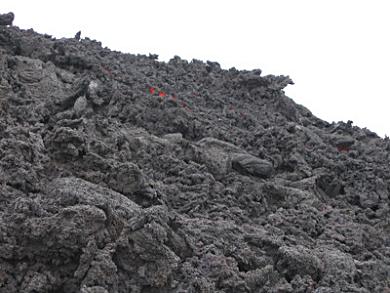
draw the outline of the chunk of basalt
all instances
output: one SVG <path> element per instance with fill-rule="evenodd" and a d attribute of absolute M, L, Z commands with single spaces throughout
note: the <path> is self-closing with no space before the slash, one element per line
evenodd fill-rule
<path fill-rule="evenodd" d="M 352 146 L 354 145 L 355 141 L 352 137 L 340 137 L 335 140 L 335 144 L 336 148 L 340 151 L 349 151 Z"/>
<path fill-rule="evenodd" d="M 80 96 L 75 102 L 73 108 L 75 113 L 77 117 L 80 117 L 84 112 L 87 107 L 88 103 L 88 102 L 85 96 Z"/>
<path fill-rule="evenodd" d="M 183 140 L 183 135 L 180 133 L 169 133 L 171 134 L 167 134 L 163 136 L 163 139 L 167 139 L 169 141 L 174 143 L 178 143 Z"/>
<path fill-rule="evenodd" d="M 12 25 L 14 18 L 14 14 L 11 12 L 10 12 L 6 14 L 0 14 L 0 26 L 3 26 Z"/>
<path fill-rule="evenodd" d="M 266 160 L 260 159 L 248 154 L 241 154 L 235 156 L 232 160 L 232 168 L 241 174 L 246 175 L 250 175 L 262 178 L 268 178 L 272 176 L 274 169 L 272 163 Z"/>
<path fill-rule="evenodd" d="M 316 180 L 316 186 L 321 190 L 328 196 L 332 198 L 340 194 L 345 194 L 344 185 L 344 184 L 340 179 L 335 176 L 337 175 L 327 174 L 321 174 Z"/>
<path fill-rule="evenodd" d="M 104 288 L 100 286 L 86 287 L 85 285 L 81 290 L 80 292 L 83 293 L 108 293 L 108 291 Z"/>
<path fill-rule="evenodd" d="M 354 278 L 357 274 L 357 269 L 355 265 L 355 262 L 352 256 L 348 254 L 334 248 L 321 247 L 316 250 L 317 255 L 322 262 L 324 266 L 324 273 L 321 282 L 324 285 L 330 285 L 336 281 L 341 283 L 343 282 L 350 283 L 354 283 Z"/>
<path fill-rule="evenodd" d="M 45 139 L 45 144 L 48 148 L 52 155 L 54 157 L 59 160 L 65 161 L 70 159 L 74 160 L 80 157 L 84 153 L 86 148 L 84 136 L 82 132 L 73 129 L 69 127 L 59 127 L 51 134 Z"/>
<path fill-rule="evenodd" d="M 195 144 L 195 151 L 194 160 L 200 162 L 204 164 L 208 167 L 209 172 L 218 178 L 227 174 L 229 169 L 229 159 L 232 154 L 240 152 L 240 148 L 230 143 L 223 141 L 210 137 L 206 137 Z"/>
<path fill-rule="evenodd" d="M 259 76 L 254 74 L 249 74 L 251 75 L 241 75 L 240 78 L 240 82 L 239 80 L 240 85 L 250 90 L 267 85 L 267 83 L 263 78 Z"/>
<path fill-rule="evenodd" d="M 142 206 L 149 206 L 156 201 L 158 201 L 157 195 L 155 190 L 150 186 L 148 178 L 147 178 L 139 167 L 133 163 L 127 162 L 112 167 L 108 175 L 108 186 L 114 190 L 123 194 L 127 197 L 134 201 L 138 204 Z"/>
<path fill-rule="evenodd" d="M 323 264 L 319 258 L 310 250 L 300 245 L 292 247 L 284 246 L 280 247 L 277 253 L 276 258 L 277 258 L 276 265 L 277 270 L 285 277 L 287 281 L 291 280 L 297 275 L 302 277 L 306 275 L 310 276 L 313 280 L 317 282 L 321 279 L 323 272 Z"/>

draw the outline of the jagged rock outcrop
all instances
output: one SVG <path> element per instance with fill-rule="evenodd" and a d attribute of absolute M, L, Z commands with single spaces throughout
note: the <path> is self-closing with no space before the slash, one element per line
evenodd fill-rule
<path fill-rule="evenodd" d="M 4 14 L 0 14 L 0 26 L 3 26 L 12 25 L 14 18 L 14 14 L 11 12 Z"/>
<path fill-rule="evenodd" d="M 305 292 L 328 293 L 332 292 L 381 293 L 390 291 L 390 156 L 390 143 L 368 130 L 353 126 L 351 122 L 328 123 L 312 115 L 309 110 L 285 96 L 283 88 L 293 82 L 286 76 L 262 76 L 260 71 L 222 70 L 217 62 L 185 61 L 176 56 L 168 62 L 157 62 L 157 56 L 130 55 L 112 51 L 89 39 L 59 39 L 10 26 L 13 22 L 1 14 L 0 25 L 0 292 L 78 293 L 231 292 Z"/>

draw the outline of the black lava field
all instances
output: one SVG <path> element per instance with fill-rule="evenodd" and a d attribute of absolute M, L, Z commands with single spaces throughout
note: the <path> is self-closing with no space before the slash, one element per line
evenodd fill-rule
<path fill-rule="evenodd" d="M 316 117 L 307 109 L 286 96 L 283 89 L 294 82 L 287 76 L 262 75 L 261 70 L 241 71 L 234 68 L 223 70 L 217 62 L 187 61 L 176 56 L 168 62 L 159 62 L 156 55 L 132 55 L 109 50 L 96 41 L 86 38 L 60 39 L 12 26 L 13 14 L 0 15 L 0 293 L 269 293 L 338 293 L 390 293 L 390 142 L 365 128 L 354 126 L 352 121 L 329 123 Z"/>

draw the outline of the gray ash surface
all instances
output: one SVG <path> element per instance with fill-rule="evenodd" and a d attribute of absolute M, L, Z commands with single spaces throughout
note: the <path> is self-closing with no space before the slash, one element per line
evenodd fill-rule
<path fill-rule="evenodd" d="M 353 126 L 351 122 L 327 123 L 285 96 L 283 89 L 292 82 L 287 76 L 262 76 L 260 71 L 223 70 L 217 63 L 196 61 L 188 62 L 177 57 L 166 63 L 157 61 L 155 56 L 123 54 L 102 47 L 100 43 L 89 39 L 57 39 L 9 25 L 9 14 L 0 30 L 0 292 L 47 293 L 79 293 L 232 292 L 306 292 L 327 293 L 336 292 L 377 293 L 390 292 L 390 274 L 389 141 L 368 130 Z"/>

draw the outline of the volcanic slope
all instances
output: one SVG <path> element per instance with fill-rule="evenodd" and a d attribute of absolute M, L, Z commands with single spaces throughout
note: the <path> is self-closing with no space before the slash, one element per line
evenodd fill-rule
<path fill-rule="evenodd" d="M 327 293 L 336 292 L 377 293 L 390 292 L 389 140 L 381 138 L 371 131 L 353 126 L 352 122 L 328 123 L 316 117 L 307 109 L 285 96 L 283 89 L 293 82 L 286 76 L 261 75 L 261 71 L 222 70 L 216 62 L 186 61 L 176 57 L 166 63 L 157 61 L 157 56 L 124 54 L 103 48 L 99 42 L 88 39 L 58 39 L 13 26 L 0 26 L 0 292 L 92 293 L 223 292 L 306 292 Z"/>

